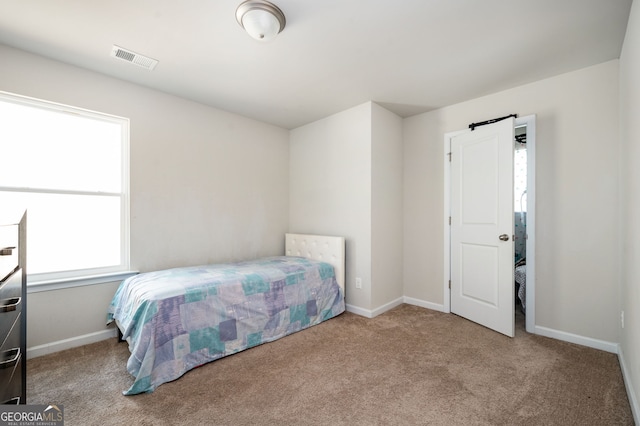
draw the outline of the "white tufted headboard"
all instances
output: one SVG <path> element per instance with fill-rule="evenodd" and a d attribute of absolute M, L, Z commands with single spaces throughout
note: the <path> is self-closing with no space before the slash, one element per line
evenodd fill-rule
<path fill-rule="evenodd" d="M 341 237 L 299 234 L 291 234 L 287 233 L 285 240 L 285 255 L 304 257 L 329 263 L 334 266 L 337 282 L 345 295 L 345 239 Z"/>

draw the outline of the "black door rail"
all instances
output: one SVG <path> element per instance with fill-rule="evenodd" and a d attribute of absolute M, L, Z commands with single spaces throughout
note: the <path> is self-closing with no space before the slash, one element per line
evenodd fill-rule
<path fill-rule="evenodd" d="M 512 117 L 517 119 L 517 114 L 510 114 L 510 115 L 481 122 L 468 124 L 472 132 L 475 128 L 481 126 L 495 123 Z"/>

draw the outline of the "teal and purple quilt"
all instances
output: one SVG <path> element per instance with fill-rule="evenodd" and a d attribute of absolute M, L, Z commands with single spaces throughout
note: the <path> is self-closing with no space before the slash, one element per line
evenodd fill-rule
<path fill-rule="evenodd" d="M 126 369 L 136 378 L 131 387 L 122 393 L 129 395 L 152 391 L 161 384 L 177 379 L 189 370 L 211 361 L 301 330 L 338 315 L 345 311 L 344 296 L 336 280 L 334 268 L 329 264 L 304 258 L 287 256 L 266 258 L 248 262 L 179 268 L 139 274 L 122 281 L 109 307 L 107 318 L 108 323 L 115 320 L 129 346 L 131 353 Z"/>

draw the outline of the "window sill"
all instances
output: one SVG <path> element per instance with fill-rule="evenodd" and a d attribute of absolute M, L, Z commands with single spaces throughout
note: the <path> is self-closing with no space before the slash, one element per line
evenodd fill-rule
<path fill-rule="evenodd" d="M 136 271 L 124 271 L 119 272 L 90 276 L 61 279 L 30 282 L 27 283 L 27 293 L 33 293 L 71 288 L 76 287 L 116 282 L 121 281 L 131 276 L 138 274 Z"/>

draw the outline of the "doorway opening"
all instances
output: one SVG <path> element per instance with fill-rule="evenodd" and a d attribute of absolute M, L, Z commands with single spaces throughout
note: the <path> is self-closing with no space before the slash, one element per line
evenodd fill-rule
<path fill-rule="evenodd" d="M 513 232 L 514 246 L 514 270 L 515 292 L 515 319 L 516 329 L 525 330 L 526 306 L 526 301 L 527 253 L 526 249 L 527 235 L 527 125 L 515 126 L 514 132 L 515 136 L 514 141 L 514 174 L 513 178 L 514 198 L 514 228 Z"/>

